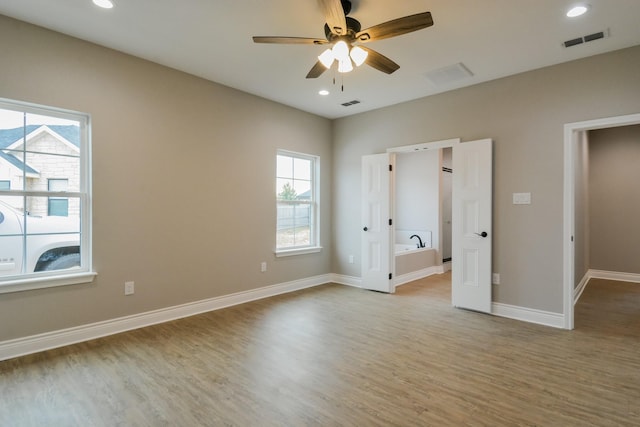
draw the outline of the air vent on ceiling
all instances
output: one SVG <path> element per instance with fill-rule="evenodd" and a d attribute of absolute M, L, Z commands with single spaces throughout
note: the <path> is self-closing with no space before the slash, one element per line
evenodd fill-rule
<path fill-rule="evenodd" d="M 473 74 L 462 62 L 427 72 L 426 75 L 427 79 L 437 86 L 447 86 L 473 76 Z"/>
<path fill-rule="evenodd" d="M 346 102 L 341 104 L 342 106 L 347 107 L 358 104 L 361 102 L 358 100 L 351 100 L 353 101 Z"/>
<path fill-rule="evenodd" d="M 566 48 L 601 39 L 609 37 L 609 29 L 602 31 L 569 40 L 563 42 L 563 46 Z"/>

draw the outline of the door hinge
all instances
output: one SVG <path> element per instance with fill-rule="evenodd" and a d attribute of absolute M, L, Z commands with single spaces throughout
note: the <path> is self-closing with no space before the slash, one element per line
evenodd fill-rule
<path fill-rule="evenodd" d="M 392 224 L 392 219 L 389 219 L 389 224 L 390 226 L 394 224 Z"/>
<path fill-rule="evenodd" d="M 389 168 L 390 173 L 393 169 L 393 167 L 390 163 Z"/>
<path fill-rule="evenodd" d="M 392 280 L 392 273 L 389 273 L 388 278 L 389 276 L 389 280 Z"/>

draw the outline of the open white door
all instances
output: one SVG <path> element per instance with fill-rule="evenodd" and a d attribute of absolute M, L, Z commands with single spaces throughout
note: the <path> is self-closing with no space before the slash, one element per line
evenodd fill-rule
<path fill-rule="evenodd" d="M 452 304 L 456 307 L 491 313 L 492 223 L 492 139 L 460 143 L 453 148 L 452 220 Z"/>
<path fill-rule="evenodd" d="M 390 293 L 394 292 L 392 277 L 394 259 L 391 247 L 393 228 L 391 224 L 393 176 L 393 167 L 395 160 L 395 155 L 391 153 L 385 153 L 374 155 L 362 156 L 362 198 L 361 207 L 362 213 L 361 264 L 362 288 Z"/>

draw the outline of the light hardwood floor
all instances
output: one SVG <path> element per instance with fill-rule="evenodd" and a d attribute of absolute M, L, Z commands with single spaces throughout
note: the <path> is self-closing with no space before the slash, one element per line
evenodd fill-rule
<path fill-rule="evenodd" d="M 592 280 L 576 308 L 576 331 L 567 331 L 455 309 L 450 306 L 450 275 L 434 276 L 400 287 L 394 296 L 335 285 L 327 285 L 0 363 L 0 426 L 461 426 L 640 426 L 640 285 Z"/>

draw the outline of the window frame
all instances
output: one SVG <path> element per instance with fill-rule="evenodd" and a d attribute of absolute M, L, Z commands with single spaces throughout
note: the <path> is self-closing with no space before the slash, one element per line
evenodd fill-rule
<path fill-rule="evenodd" d="M 0 277 L 0 294 L 5 293 L 93 282 L 97 273 L 93 271 L 92 258 L 92 207 L 91 196 L 92 184 L 91 161 L 91 116 L 86 113 L 30 103 L 0 97 L 0 109 L 77 121 L 80 127 L 79 180 L 79 192 L 59 192 L 26 190 L 25 188 L 5 190 L 0 190 L 0 195 L 5 196 L 67 198 L 71 197 L 79 199 L 80 207 L 80 247 L 81 267 L 73 270 L 56 270 L 26 273 L 5 278 Z"/>
<path fill-rule="evenodd" d="M 276 183 L 275 205 L 276 203 L 276 223 L 274 252 L 276 257 L 281 257 L 306 254 L 321 252 L 322 248 L 320 241 L 320 156 L 280 149 L 276 150 L 276 160 L 275 181 L 282 177 L 278 176 L 277 160 L 278 156 L 285 156 L 290 158 L 307 160 L 311 162 L 311 186 L 310 190 L 311 196 L 311 201 L 306 201 L 302 200 L 290 201 L 290 203 L 305 204 L 310 205 L 310 244 L 290 247 L 278 247 L 277 236 L 277 225 L 278 203 L 288 203 L 289 201 L 279 200 L 277 196 L 278 187 Z"/>

